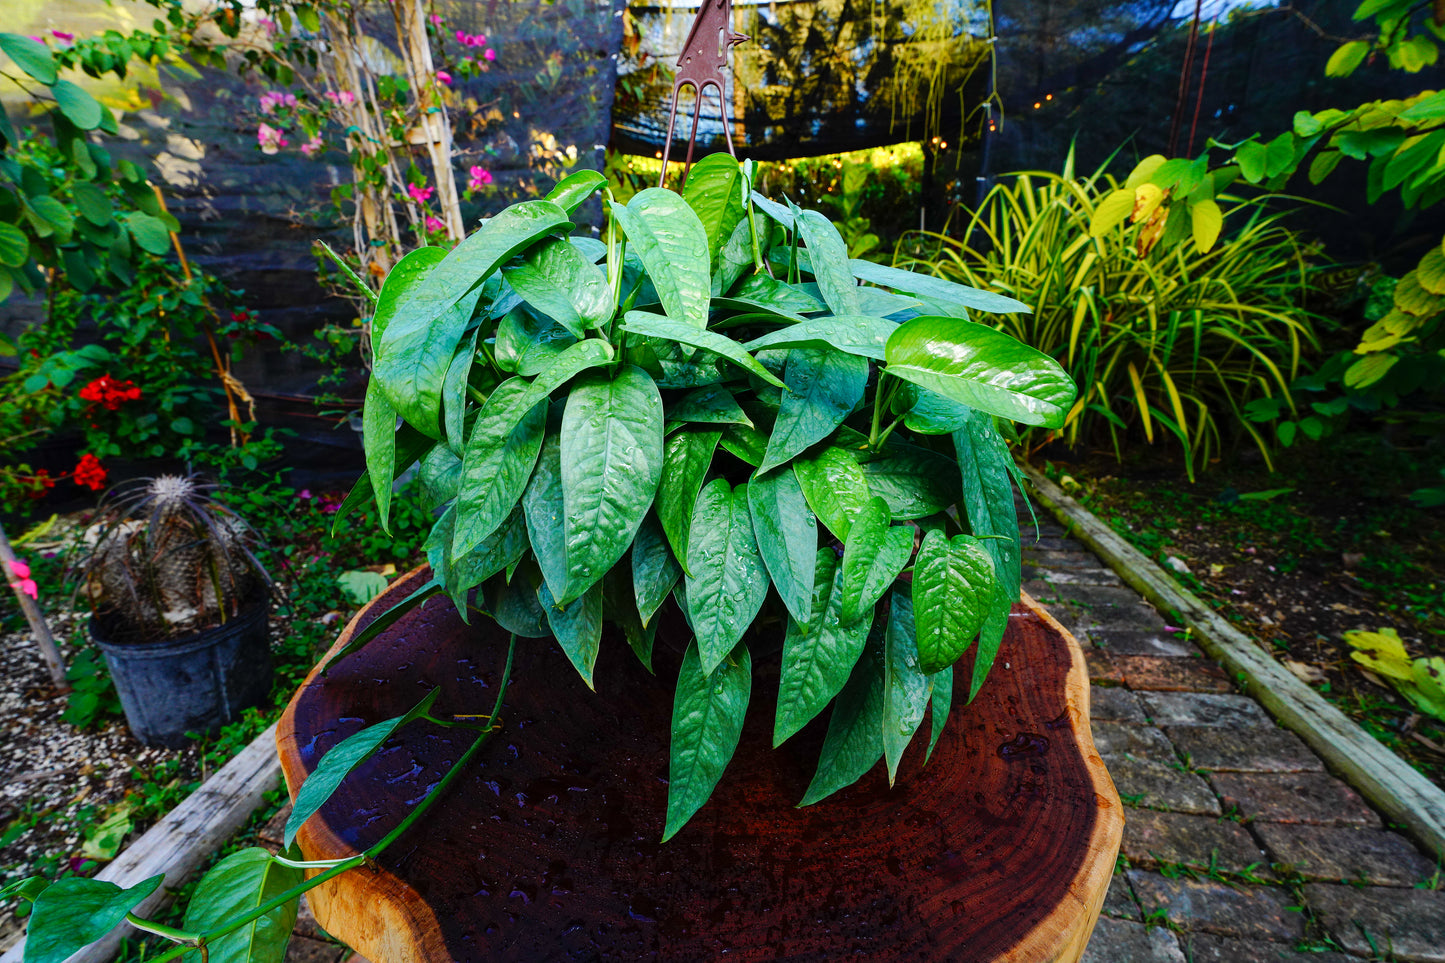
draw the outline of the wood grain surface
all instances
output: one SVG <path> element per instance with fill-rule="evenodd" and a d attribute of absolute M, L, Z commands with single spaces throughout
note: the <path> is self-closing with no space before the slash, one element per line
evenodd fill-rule
<path fill-rule="evenodd" d="M 1123 830 L 1121 804 L 1088 734 L 1088 680 L 1076 641 L 1027 598 L 1015 611 L 993 673 L 973 705 L 956 705 L 931 763 L 922 768 L 922 737 L 907 752 L 892 791 L 880 764 L 858 784 L 806 809 L 796 808 L 814 769 L 828 713 L 777 749 L 769 749 L 778 656 L 755 655 L 752 702 L 740 747 L 711 800 L 671 842 L 662 845 L 672 691 L 682 652 L 659 641 L 655 677 L 643 670 L 622 639 L 604 638 L 595 694 L 587 689 L 551 640 L 521 640 L 499 734 L 430 814 L 382 855 L 375 870 L 356 870 L 310 892 L 320 925 L 376 963 L 574 960 L 832 960 L 859 955 L 872 960 L 1063 962 L 1078 960 L 1102 905 Z M 329 748 L 367 725 L 401 714 L 439 685 L 438 716 L 489 712 L 505 651 L 505 636 L 484 618 L 465 626 L 448 600 L 437 595 L 322 677 L 314 673 L 296 694 L 278 728 L 278 749 L 292 794 Z M 308 859 L 347 856 L 379 840 L 426 793 L 469 741 L 466 731 L 414 723 L 354 773 L 298 836 Z M 419 570 L 401 580 L 343 631 L 337 645 L 425 577 Z"/>

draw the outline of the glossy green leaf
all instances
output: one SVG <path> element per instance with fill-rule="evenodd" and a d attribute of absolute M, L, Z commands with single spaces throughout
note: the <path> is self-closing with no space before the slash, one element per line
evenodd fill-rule
<path fill-rule="evenodd" d="M 744 192 L 742 172 L 736 160 L 724 151 L 706 156 L 694 165 L 688 173 L 682 196 L 702 224 L 708 243 L 712 271 L 719 267 L 722 250 L 746 212 L 742 202 Z"/>
<path fill-rule="evenodd" d="M 931 676 L 932 690 L 930 703 L 931 729 L 930 737 L 925 757 L 925 764 L 929 761 L 946 725 L 951 709 L 954 669 L 950 667 Z"/>
<path fill-rule="evenodd" d="M 696 634 L 703 672 L 711 672 L 732 650 L 751 625 L 767 596 L 768 575 L 757 545 L 747 500 L 747 484 L 731 489 L 724 479 L 715 479 L 703 487 L 696 501 L 687 546 L 685 589 L 693 629 Z"/>
<path fill-rule="evenodd" d="M 956 502 L 958 497 L 959 471 L 953 460 L 930 450 L 909 445 L 894 444 L 889 446 L 881 457 L 869 460 L 861 465 L 871 493 L 880 496 L 885 500 L 894 519 L 907 520 L 923 518 L 944 510 Z"/>
<path fill-rule="evenodd" d="M 163 222 L 156 218 L 139 211 L 132 211 L 122 217 L 126 227 L 138 246 L 148 253 L 159 256 L 168 254 L 171 244 L 169 232 Z M 40 201 L 50 199 L 32 198 L 30 203 L 38 209 Z"/>
<path fill-rule="evenodd" d="M 874 496 L 854 520 L 846 541 L 840 572 L 841 600 L 839 618 L 846 625 L 870 615 L 874 606 L 898 577 L 912 556 L 915 531 L 912 526 L 891 526 L 891 513 L 884 498 Z"/>
<path fill-rule="evenodd" d="M 744 345 L 746 350 L 754 352 L 767 348 L 798 348 L 835 349 L 849 354 L 881 361 L 885 359 L 885 347 L 888 339 L 898 327 L 896 323 L 880 318 L 859 315 L 808 319 L 786 326 L 755 339 Z"/>
<path fill-rule="evenodd" d="M 393 479 L 395 475 L 396 463 L 396 413 L 377 380 L 373 378 L 368 381 L 362 415 L 363 430 L 362 435 L 367 474 L 369 478 Z M 390 534 L 389 517 L 392 489 L 390 484 L 384 484 L 374 489 L 379 522 L 383 530 Z"/>
<path fill-rule="evenodd" d="M 109 933 L 124 921 L 125 915 L 156 891 L 164 879 L 163 873 L 124 889 L 110 882 L 76 876 L 66 877 L 48 886 L 35 897 L 29 919 L 23 956 L 24 963 L 62 963 L 79 950 Z"/>
<path fill-rule="evenodd" d="M 680 422 L 714 424 L 739 424 L 751 427 L 753 423 L 743 411 L 730 389 L 721 385 L 710 385 L 690 392 L 667 409 L 666 416 L 669 423 Z"/>
<path fill-rule="evenodd" d="M 442 411 L 443 431 L 445 442 L 454 453 L 461 454 L 465 447 L 466 416 L 468 399 L 467 388 L 476 357 L 476 345 L 481 332 L 479 328 L 464 337 L 459 344 L 443 380 L 442 397 Z"/>
<path fill-rule="evenodd" d="M 870 368 L 866 359 L 830 349 L 798 348 L 790 352 L 784 380 L 789 391 L 783 394 L 780 407 L 760 470 L 765 472 L 788 461 L 806 449 L 828 437 L 863 399 Z"/>
<path fill-rule="evenodd" d="M 882 724 L 884 689 L 883 656 L 881 644 L 870 641 L 837 699 L 829 723 L 816 773 L 799 805 L 811 805 L 854 783 L 871 769 L 884 755 Z"/>
<path fill-rule="evenodd" d="M 655 674 L 652 665 L 652 658 L 657 624 L 644 625 L 634 601 L 631 580 L 617 567 L 613 567 L 603 579 L 603 619 L 621 628 L 629 646 L 647 671 Z"/>
<path fill-rule="evenodd" d="M 29 241 L 25 233 L 12 224 L 0 222 L 0 264 L 12 267 L 19 267 L 25 264 L 29 257 Z"/>
<path fill-rule="evenodd" d="M 729 293 L 729 299 L 743 302 L 787 315 L 799 315 L 826 311 L 827 305 L 799 287 L 774 278 L 764 273 L 753 274 Z"/>
<path fill-rule="evenodd" d="M 587 330 L 599 328 L 610 321 L 614 307 L 611 292 L 604 274 L 564 237 L 541 242 L 528 251 L 520 264 L 505 269 L 506 279 L 516 293 L 539 311 L 555 320 L 577 338 L 582 338 Z"/>
<path fill-rule="evenodd" d="M 421 460 L 417 476 L 420 486 L 423 506 L 429 511 L 434 511 L 442 505 L 455 499 L 460 485 L 462 460 L 444 446 L 436 445 Z"/>
<path fill-rule="evenodd" d="M 921 434 L 951 434 L 967 424 L 975 413 L 973 409 L 911 383 L 907 387 L 913 402 L 905 416 L 904 424 L 911 430 Z"/>
<path fill-rule="evenodd" d="M 809 617 L 805 624 L 790 618 L 784 640 L 773 739 L 774 746 L 779 745 L 813 719 L 839 692 L 847 682 L 863 650 L 868 637 L 871 618 L 845 623 L 840 618 L 842 598 L 842 570 L 832 549 L 825 545 L 815 553 L 814 587 Z"/>
<path fill-rule="evenodd" d="M 432 437 L 440 437 L 440 400 L 443 377 L 480 297 L 480 286 L 498 266 L 544 237 L 569 227 L 566 212 L 548 200 L 529 200 L 504 209 L 458 245 L 397 299 L 395 310 L 380 339 L 374 371 L 398 412 L 410 423 Z"/>
<path fill-rule="evenodd" d="M 552 635 L 546 613 L 539 600 L 537 591 L 531 581 L 520 574 L 509 581 L 499 575 L 489 580 L 484 587 L 488 614 L 506 631 L 525 638 L 546 638 Z"/>
<path fill-rule="evenodd" d="M 740 737 L 751 692 L 751 660 L 747 647 L 739 643 L 710 673 L 703 670 L 698 646 L 696 641 L 687 648 L 678 678 L 672 719 L 667 818 L 663 842 L 675 835 L 708 799 L 733 755 Z"/>
<path fill-rule="evenodd" d="M 579 170 L 561 179 L 544 198 L 558 205 L 570 215 L 587 200 L 606 184 L 606 177 L 599 172 L 590 170 Z"/>
<path fill-rule="evenodd" d="M 558 606 L 545 582 L 538 589 L 538 602 L 545 613 L 550 630 L 569 660 L 590 689 L 595 688 L 593 679 L 596 661 L 600 646 L 602 619 L 602 587 L 600 579 L 584 593 L 564 607 Z"/>
<path fill-rule="evenodd" d="M 446 251 L 438 247 L 424 247 L 410 252 L 394 265 L 384 280 L 376 304 L 371 321 L 371 334 L 374 350 L 379 350 L 386 330 L 392 318 L 396 315 L 399 305 L 404 302 L 427 275 L 446 255 Z"/>
<path fill-rule="evenodd" d="M 722 432 L 683 431 L 674 433 L 665 440 L 663 467 L 656 498 L 657 512 L 663 531 L 676 557 L 686 570 L 688 535 L 691 526 L 694 507 L 712 461 Z"/>
<path fill-rule="evenodd" d="M 304 870 L 279 864 L 263 847 L 249 847 L 224 858 L 204 875 L 188 903 L 183 927 L 190 932 L 205 932 L 253 911 L 301 883 L 305 877 Z M 262 916 L 207 944 L 207 963 L 283 963 L 299 910 L 299 897 L 286 902 Z"/>
<path fill-rule="evenodd" d="M 567 583 L 567 562 L 564 523 L 565 517 L 561 476 L 561 436 L 549 431 L 544 440 L 532 475 L 524 492 L 523 501 L 527 529 L 532 549 L 544 579 L 554 598 L 565 590 Z"/>
<path fill-rule="evenodd" d="M 642 627 L 646 627 L 682 574 L 681 567 L 670 550 L 661 526 L 654 513 L 649 513 L 639 528 L 631 550 L 632 587 L 636 610 Z"/>
<path fill-rule="evenodd" d="M 849 263 L 853 275 L 863 281 L 909 294 L 947 302 L 994 314 L 1031 313 L 1032 309 L 1027 305 L 1010 297 L 954 283 L 946 280 L 864 260 L 853 259 Z"/>
<path fill-rule="evenodd" d="M 637 366 L 623 365 L 611 379 L 599 372 L 578 380 L 567 397 L 561 433 L 561 466 L 565 511 L 564 523 L 568 569 L 568 587 L 558 601 L 565 605 L 595 584 L 629 547 L 642 520 L 653 503 L 663 469 L 663 411 L 661 397 L 651 376 Z"/>
<path fill-rule="evenodd" d="M 447 593 L 452 599 L 463 621 L 469 622 L 467 593 L 493 575 L 517 563 L 529 547 L 528 533 L 522 508 L 518 505 L 498 528 L 464 556 L 454 561 L 446 560 L 446 551 L 450 544 L 456 515 L 454 506 L 434 524 L 433 535 L 437 541 L 428 538 L 427 555 L 434 572 L 442 577 Z"/>
<path fill-rule="evenodd" d="M 32 78 L 47 86 L 57 84 L 58 77 L 56 63 L 50 50 L 45 44 L 30 37 L 12 33 L 0 33 L 0 50 L 14 61 L 17 66 Z"/>
<path fill-rule="evenodd" d="M 982 539 L 985 549 L 992 557 L 999 590 L 992 598 L 981 632 L 968 699 L 974 698 L 990 670 L 1006 629 L 1011 606 L 1018 600 L 1021 586 L 1021 561 L 1018 518 L 1013 486 L 1010 477 L 1014 462 L 1006 444 L 988 417 L 975 412 L 970 421 L 953 435 L 958 465 L 962 474 L 962 507 L 974 535 L 991 537 Z"/>
<path fill-rule="evenodd" d="M 912 601 L 904 594 L 896 592 L 891 595 L 884 649 L 884 690 L 882 723 L 881 727 L 890 787 L 894 782 L 898 766 L 904 751 L 922 722 L 928 708 L 932 690 L 931 677 L 921 671 L 916 637 Z"/>
<path fill-rule="evenodd" d="M 699 331 L 706 326 L 711 290 L 710 255 L 706 230 L 696 214 L 678 194 L 661 188 L 649 188 L 636 193 L 626 206 L 615 204 L 611 207 L 612 214 L 627 236 L 630 250 L 640 257 L 668 318 Z"/>
<path fill-rule="evenodd" d="M 912 586 L 912 597 L 921 670 L 927 673 L 937 672 L 952 665 L 962 656 L 979 632 L 995 590 L 994 563 L 980 540 L 968 535 L 956 535 L 952 540 L 936 529 L 926 534 L 916 557 Z"/>
<path fill-rule="evenodd" d="M 328 750 L 297 791 L 292 811 L 285 825 L 284 844 L 289 848 L 303 824 L 323 806 L 349 774 L 376 752 L 386 740 L 402 726 L 428 713 L 441 690 L 435 687 L 405 714 L 377 723 L 347 737 Z"/>
<path fill-rule="evenodd" d="M 625 316 L 623 330 L 635 334 L 671 340 L 693 347 L 704 349 L 732 361 L 775 387 L 784 387 L 783 383 L 757 361 L 737 342 L 717 332 L 695 328 L 686 323 L 671 318 L 640 311 L 628 311 Z"/>
<path fill-rule="evenodd" d="M 867 480 L 862 469 L 851 455 L 837 448 L 828 448 L 813 458 L 795 461 L 793 469 L 809 507 L 834 536 L 841 541 L 846 540 L 854 517 L 864 509 L 871 496 Z"/>
<path fill-rule="evenodd" d="M 457 504 L 457 520 L 449 557 L 453 562 L 470 552 L 501 525 L 521 498 L 536 463 L 543 438 L 547 406 L 540 401 L 519 412 L 518 407 L 525 403 L 530 386 L 520 378 L 512 378 L 495 388 L 473 424 L 462 461 Z"/>
<path fill-rule="evenodd" d="M 756 429 L 742 425 L 726 425 L 723 429 L 720 445 L 727 451 L 745 463 L 755 468 L 761 465 L 766 449 L 768 438 Z"/>
<path fill-rule="evenodd" d="M 1077 393 L 1073 382 L 1060 365 L 1049 356 L 987 326 L 958 319 L 923 316 L 901 324 L 887 343 L 887 372 L 970 407 L 1032 425 L 1061 427 Z"/>
<path fill-rule="evenodd" d="M 714 295 L 728 291 L 754 267 L 752 226 L 746 216 L 736 226 L 721 250 L 715 270 L 713 291 Z M 762 252 L 767 252 L 766 235 L 766 222 L 759 218 L 762 227 L 759 245 Z"/>
<path fill-rule="evenodd" d="M 823 215 L 815 211 L 803 210 L 798 213 L 796 220 L 797 227 L 808 250 L 815 279 L 826 302 L 835 315 L 859 315 L 864 313 L 859 300 L 856 280 L 850 269 L 847 246 L 835 226 Z"/>
<path fill-rule="evenodd" d="M 50 86 L 50 91 L 63 115 L 76 127 L 85 132 L 100 126 L 103 116 L 101 104 L 90 94 L 78 85 L 65 79 L 60 79 Z"/>
<path fill-rule="evenodd" d="M 797 621 L 807 622 L 812 616 L 815 570 L 814 557 L 818 544 L 817 523 L 792 469 L 784 467 L 765 474 L 760 472 L 754 474 L 748 488 L 749 505 L 755 537 L 767 571 L 785 606 Z"/>
<path fill-rule="evenodd" d="M 72 185 L 72 194 L 77 209 L 85 220 L 98 227 L 104 228 L 110 225 L 114 219 L 113 206 L 103 189 L 94 184 L 81 181 Z"/>

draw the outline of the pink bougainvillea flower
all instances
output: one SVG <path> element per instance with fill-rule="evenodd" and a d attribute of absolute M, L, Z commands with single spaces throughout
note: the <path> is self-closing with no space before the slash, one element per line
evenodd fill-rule
<path fill-rule="evenodd" d="M 435 189 L 429 186 L 424 188 L 415 184 L 409 184 L 407 187 L 407 193 L 413 200 L 419 204 L 425 204 L 431 197 Z"/>
<path fill-rule="evenodd" d="M 468 36 L 462 29 L 456 29 L 455 35 L 458 42 L 464 45 L 468 45 Z"/>
<path fill-rule="evenodd" d="M 74 41 L 74 34 L 57 30 L 51 30 L 51 35 L 60 41 L 68 43 Z"/>
<path fill-rule="evenodd" d="M 485 50 L 484 56 L 485 60 L 490 61 L 495 61 L 496 55 L 494 49 L 489 48 Z"/>
<path fill-rule="evenodd" d="M 26 579 L 30 577 L 31 571 L 27 563 L 22 560 L 17 559 L 8 563 L 12 572 L 17 578 Z"/>
<path fill-rule="evenodd" d="M 309 157 L 322 150 L 324 146 L 324 142 L 320 136 L 315 136 L 300 146 L 300 149 L 303 154 Z"/>
<path fill-rule="evenodd" d="M 440 15 L 433 13 L 428 18 L 431 24 L 438 27 L 442 22 L 442 19 Z"/>
<path fill-rule="evenodd" d="M 280 148 L 287 146 L 289 142 L 283 136 L 284 131 L 263 123 L 258 128 L 257 137 L 258 143 L 263 153 L 270 155 L 276 154 Z"/>
<path fill-rule="evenodd" d="M 438 81 L 444 84 L 451 85 L 453 78 L 447 71 L 441 70 L 436 70 L 436 76 Z"/>
<path fill-rule="evenodd" d="M 335 103 L 348 106 L 356 102 L 355 95 L 350 91 L 344 90 L 338 93 L 333 91 L 327 91 L 325 95 L 327 99 Z"/>
<path fill-rule="evenodd" d="M 445 222 L 434 216 L 428 215 L 425 219 L 425 226 L 428 231 L 436 232 L 445 230 L 446 226 Z"/>
<path fill-rule="evenodd" d="M 472 166 L 469 171 L 469 178 L 468 187 L 472 190 L 478 190 L 494 183 L 493 175 L 483 167 L 479 166 Z"/>
<path fill-rule="evenodd" d="M 22 593 L 33 599 L 38 599 L 38 587 L 36 582 L 32 579 L 25 578 L 16 583 L 11 583 Z"/>
<path fill-rule="evenodd" d="M 296 107 L 297 99 L 294 94 L 287 92 L 268 92 L 262 94 L 259 99 L 260 108 L 262 112 L 269 115 L 278 107 Z"/>

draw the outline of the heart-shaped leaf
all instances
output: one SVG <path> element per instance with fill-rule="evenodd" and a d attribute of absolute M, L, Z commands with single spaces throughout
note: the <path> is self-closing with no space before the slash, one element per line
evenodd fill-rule
<path fill-rule="evenodd" d="M 163 881 L 164 875 L 157 875 L 125 889 L 106 881 L 73 876 L 59 880 L 37 893 L 29 919 L 24 955 L 24 963 L 62 963 L 77 951 L 101 938 L 121 924 L 127 914 L 153 893 Z"/>
<path fill-rule="evenodd" d="M 203 932 L 249 913 L 304 881 L 304 870 L 278 863 L 264 848 L 249 847 L 226 857 L 209 870 L 199 883 L 187 907 L 184 927 L 191 932 Z M 253 921 L 207 943 L 207 957 L 210 963 L 282 963 L 298 914 L 298 898 L 286 902 Z"/>
<path fill-rule="evenodd" d="M 600 646 L 602 619 L 602 586 L 600 580 L 579 597 L 563 607 L 557 606 L 545 581 L 538 589 L 538 602 L 545 613 L 550 630 L 569 660 L 590 689 L 594 689 L 593 676 Z"/>
<path fill-rule="evenodd" d="M 819 520 L 841 541 L 846 540 L 854 517 L 865 508 L 871 496 L 867 480 L 862 469 L 850 454 L 837 448 L 827 448 L 812 458 L 794 461 L 793 469 L 806 500 Z"/>
<path fill-rule="evenodd" d="M 979 540 L 969 535 L 958 535 L 950 540 L 941 531 L 935 530 L 926 534 L 916 557 L 912 586 L 912 597 L 920 666 L 924 673 L 937 672 L 952 665 L 961 657 L 978 633 L 995 592 L 995 578 L 992 560 Z"/>
<path fill-rule="evenodd" d="M 845 625 L 854 622 L 871 613 L 874 606 L 906 566 L 913 552 L 914 530 L 911 526 L 892 527 L 889 506 L 882 498 L 874 496 L 854 520 L 846 541 L 841 570 L 842 597 L 839 618 Z"/>
<path fill-rule="evenodd" d="M 537 245 L 528 251 L 520 264 L 505 269 L 506 278 L 514 291 L 540 312 L 551 317 L 579 339 L 589 330 L 602 327 L 610 320 L 614 309 L 612 293 L 602 272 L 565 238 L 555 238 Z"/>

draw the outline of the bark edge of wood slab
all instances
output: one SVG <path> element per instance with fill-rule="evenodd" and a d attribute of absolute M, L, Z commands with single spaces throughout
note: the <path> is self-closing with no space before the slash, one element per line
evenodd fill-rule
<path fill-rule="evenodd" d="M 1090 737 L 1088 676 L 1077 641 L 1026 595 L 1015 610 L 991 676 L 972 705 L 962 705 L 971 654 L 961 664 L 953 712 L 930 764 L 922 767 L 922 735 L 909 746 L 892 791 L 879 765 L 856 785 L 808 808 L 794 808 L 812 775 L 829 711 L 779 748 L 770 748 L 778 657 L 755 655 L 752 704 L 739 748 L 711 800 L 671 842 L 662 844 L 672 686 L 682 654 L 658 641 L 650 677 L 620 638 L 604 637 L 595 694 L 587 690 L 551 639 L 520 639 L 501 730 L 431 811 L 370 868 L 354 869 L 307 894 L 320 926 L 374 963 L 517 960 L 752 959 L 829 960 L 858 952 L 876 960 L 947 959 L 956 963 L 1073 963 L 1080 958 L 1102 907 L 1123 832 L 1122 804 Z M 402 714 L 434 686 L 442 686 L 433 714 L 489 712 L 505 651 L 505 635 L 481 615 L 466 627 L 447 598 L 438 594 L 321 677 L 314 668 L 286 709 L 277 730 L 278 751 L 291 796 L 329 748 L 367 725 Z M 374 843 L 420 798 L 470 740 L 467 731 L 412 723 L 351 776 L 296 837 L 307 859 L 348 857 Z M 425 567 L 403 576 L 349 622 L 331 651 L 335 652 L 382 610 L 427 578 Z"/>

